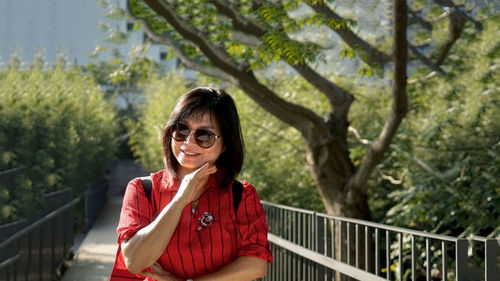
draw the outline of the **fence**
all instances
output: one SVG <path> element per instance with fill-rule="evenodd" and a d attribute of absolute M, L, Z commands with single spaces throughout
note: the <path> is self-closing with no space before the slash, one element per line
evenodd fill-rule
<path fill-rule="evenodd" d="M 266 202 L 262 202 L 270 228 L 269 239 L 275 260 L 271 265 L 264 280 L 338 280 L 335 276 L 349 277 L 359 280 L 472 280 L 499 281 L 500 277 L 498 262 L 499 258 L 499 240 L 480 237 L 465 239 L 417 231 L 359 220 L 332 216 L 315 212 Z"/>
<path fill-rule="evenodd" d="M 73 244 L 73 236 L 74 232 L 73 221 L 73 207 L 78 203 L 79 199 L 75 199 L 31 223 L 0 243 L 0 281 L 21 280 L 53 280 L 56 271 L 69 253 Z"/>
<path fill-rule="evenodd" d="M 107 192 L 109 188 L 109 183 L 107 179 L 102 179 L 89 184 L 84 194 L 84 221 L 85 227 L 84 231 L 88 232 L 92 225 L 95 220 L 103 208 L 107 201 Z"/>

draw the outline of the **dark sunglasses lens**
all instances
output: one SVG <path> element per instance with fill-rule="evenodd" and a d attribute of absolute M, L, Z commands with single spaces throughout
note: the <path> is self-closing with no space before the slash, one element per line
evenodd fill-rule
<path fill-rule="evenodd" d="M 206 148 L 210 147 L 214 144 L 215 138 L 215 134 L 209 130 L 199 129 L 200 130 L 196 130 L 195 135 L 197 143 L 200 147 L 202 147 Z"/>
<path fill-rule="evenodd" d="M 190 130 L 188 126 L 184 124 L 180 123 L 173 126 L 172 137 L 177 141 L 185 141 L 188 136 L 189 136 L 190 132 Z"/>

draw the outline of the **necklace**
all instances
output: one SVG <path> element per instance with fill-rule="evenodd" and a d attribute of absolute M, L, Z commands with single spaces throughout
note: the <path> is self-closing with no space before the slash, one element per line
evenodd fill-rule
<path fill-rule="evenodd" d="M 194 214 L 196 213 L 199 200 L 199 198 L 191 202 L 192 205 L 191 208 L 192 213 Z"/>

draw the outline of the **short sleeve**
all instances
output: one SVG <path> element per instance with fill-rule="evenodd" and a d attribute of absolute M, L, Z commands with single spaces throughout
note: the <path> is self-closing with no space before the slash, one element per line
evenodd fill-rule
<path fill-rule="evenodd" d="M 119 223 L 117 229 L 119 245 L 122 241 L 127 240 L 135 234 L 139 230 L 148 225 L 152 220 L 152 209 L 143 189 L 141 179 L 137 178 L 130 181 L 127 186 L 122 205 Z"/>
<path fill-rule="evenodd" d="M 241 200 L 236 213 L 238 244 L 238 256 L 250 256 L 263 259 L 270 263 L 273 259 L 272 253 L 270 249 L 270 245 L 267 239 L 268 229 L 266 221 L 266 216 L 257 194 L 256 190 L 252 185 L 245 181 L 243 181 L 243 188 Z"/>

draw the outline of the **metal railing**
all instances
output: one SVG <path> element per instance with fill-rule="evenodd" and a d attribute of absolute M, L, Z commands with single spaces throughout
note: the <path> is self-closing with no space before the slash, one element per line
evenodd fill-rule
<path fill-rule="evenodd" d="M 275 259 L 271 264 L 264 280 L 335 280 L 351 278 L 358 280 L 447 280 L 496 281 L 500 280 L 499 265 L 499 240 L 481 237 L 465 239 L 396 227 L 360 220 L 334 216 L 262 201 L 270 231 L 268 236 Z"/>
<path fill-rule="evenodd" d="M 103 208 L 107 201 L 107 192 L 109 188 L 109 183 L 107 179 L 102 179 L 86 185 L 88 186 L 84 193 L 84 231 L 88 232 L 91 227 Z"/>
<path fill-rule="evenodd" d="M 20 230 L 0 243 L 0 281 L 21 280 L 53 280 L 55 275 L 56 271 L 70 252 L 73 244 L 74 227 L 73 226 L 73 207 L 78 203 L 79 199 L 74 200 L 51 212 L 24 228 Z"/>

